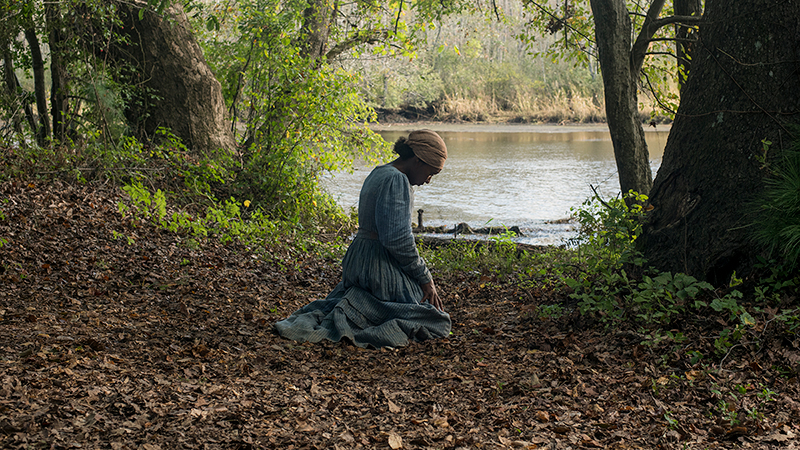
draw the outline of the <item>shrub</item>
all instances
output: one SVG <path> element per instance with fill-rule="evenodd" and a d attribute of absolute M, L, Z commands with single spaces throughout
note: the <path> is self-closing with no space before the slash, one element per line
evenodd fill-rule
<path fill-rule="evenodd" d="M 792 149 L 786 151 L 772 169 L 771 176 L 765 179 L 765 187 L 760 198 L 760 206 L 753 230 L 753 237 L 756 242 L 761 245 L 774 255 L 785 260 L 791 268 L 795 268 L 800 258 L 800 139 L 794 143 Z M 768 152 L 769 142 L 764 141 L 764 152 Z"/>

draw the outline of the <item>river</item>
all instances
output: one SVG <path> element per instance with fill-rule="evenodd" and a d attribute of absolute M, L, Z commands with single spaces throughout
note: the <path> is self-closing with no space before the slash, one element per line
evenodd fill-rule
<path fill-rule="evenodd" d="M 423 208 L 423 223 L 427 226 L 452 226 L 463 221 L 475 229 L 487 226 L 519 226 L 524 235 L 516 241 L 537 245 L 558 245 L 575 235 L 575 223 L 554 223 L 570 217 L 570 209 L 578 206 L 592 195 L 592 185 L 604 198 L 618 195 L 620 190 L 610 135 L 605 125 L 495 125 L 428 124 L 424 126 L 438 132 L 448 146 L 448 159 L 443 171 L 434 177 L 430 184 L 415 188 L 415 211 Z M 324 178 L 323 184 L 345 210 L 357 208 L 359 189 L 372 167 L 358 167 L 354 173 L 337 173 Z M 646 134 L 653 174 L 658 170 L 669 130 L 668 126 L 660 125 L 657 129 L 648 128 Z M 376 125 L 373 129 L 390 142 L 422 126 L 418 124 Z"/>

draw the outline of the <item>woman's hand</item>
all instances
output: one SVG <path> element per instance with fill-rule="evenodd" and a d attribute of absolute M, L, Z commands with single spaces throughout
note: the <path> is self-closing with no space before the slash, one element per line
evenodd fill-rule
<path fill-rule="evenodd" d="M 423 297 L 421 303 L 427 301 L 437 309 L 444 312 L 443 306 L 443 302 L 439 296 L 435 285 L 432 279 L 431 281 L 425 284 L 421 285 L 423 293 Z"/>

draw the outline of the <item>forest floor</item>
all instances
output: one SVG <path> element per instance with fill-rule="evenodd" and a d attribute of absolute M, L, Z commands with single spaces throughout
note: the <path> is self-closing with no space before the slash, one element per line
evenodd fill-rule
<path fill-rule="evenodd" d="M 798 336 L 781 332 L 765 315 L 758 346 L 743 341 L 723 357 L 687 362 L 685 347 L 695 346 L 707 355 L 713 354 L 713 325 L 722 319 L 698 317 L 681 331 L 686 338 L 679 352 L 663 346 L 642 346 L 643 336 L 635 331 L 606 331 L 575 313 L 554 319 L 535 314 L 537 305 L 565 301 L 563 292 L 468 274 L 434 274 L 454 323 L 451 337 L 396 349 L 366 350 L 340 343 L 298 344 L 276 336 L 271 325 L 311 300 L 324 297 L 340 278 L 339 261 L 310 258 L 281 267 L 241 245 L 204 243 L 122 217 L 117 208 L 121 193 L 112 189 L 52 183 L 45 185 L 16 181 L 0 186 L 0 448 L 51 448 L 173 449 L 218 448 L 348 449 L 358 448 L 455 449 L 462 448 L 505 449 L 800 448 L 800 391 L 797 378 Z"/>

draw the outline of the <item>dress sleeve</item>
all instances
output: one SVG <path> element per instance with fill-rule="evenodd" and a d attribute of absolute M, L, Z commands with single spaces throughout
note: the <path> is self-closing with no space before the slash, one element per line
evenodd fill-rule
<path fill-rule="evenodd" d="M 419 255 L 413 236 L 411 224 L 411 211 L 412 205 L 411 188 L 404 174 L 400 173 L 395 176 L 389 177 L 378 195 L 375 212 L 375 220 L 379 241 L 399 263 L 403 271 L 420 284 L 425 284 L 433 279 L 424 261 Z"/>

